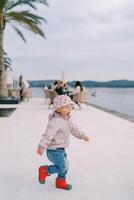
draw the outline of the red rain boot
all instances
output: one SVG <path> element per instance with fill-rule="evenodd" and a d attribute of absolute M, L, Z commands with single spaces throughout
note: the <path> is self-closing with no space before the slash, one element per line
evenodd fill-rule
<path fill-rule="evenodd" d="M 39 169 L 39 182 L 42 184 L 46 183 L 45 182 L 46 177 L 49 176 L 50 176 L 47 171 L 48 167 L 49 166 L 40 166 Z"/>
<path fill-rule="evenodd" d="M 59 178 L 56 178 L 56 187 L 61 189 L 70 190 L 72 189 L 72 185 L 67 183 L 65 179 L 61 178 L 57 177 Z"/>

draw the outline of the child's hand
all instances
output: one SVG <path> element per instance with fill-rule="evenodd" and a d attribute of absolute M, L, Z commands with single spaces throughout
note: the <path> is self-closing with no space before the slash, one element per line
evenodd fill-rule
<path fill-rule="evenodd" d="M 85 135 L 81 138 L 88 142 L 89 141 L 89 137 Z"/>
<path fill-rule="evenodd" d="M 43 155 L 45 148 L 41 147 L 40 146 L 37 150 L 37 155 L 38 153 L 41 157 Z"/>

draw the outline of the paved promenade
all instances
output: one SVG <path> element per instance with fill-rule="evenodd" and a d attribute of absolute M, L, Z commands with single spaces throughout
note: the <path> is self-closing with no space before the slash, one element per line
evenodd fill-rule
<path fill-rule="evenodd" d="M 57 200 L 61 199 L 66 200 L 128 200 L 134 200 L 134 123 L 89 106 L 87 107 L 83 105 L 82 110 L 77 109 L 73 110 L 72 114 L 74 119 L 80 128 L 88 134 L 92 138 L 90 144 L 77 139 L 72 136 L 69 148 L 67 148 L 68 157 L 70 162 L 70 166 L 68 176 L 68 181 L 73 185 L 73 189 L 70 191 L 59 190 L 55 188 L 54 183 L 56 176 L 54 175 L 48 178 L 48 180 L 45 185 L 40 185 L 38 182 L 38 174 L 37 172 L 38 166 L 44 163 L 49 164 L 46 156 L 40 157 L 36 154 L 36 149 L 41 135 L 45 129 L 47 122 L 49 113 L 53 110 L 48 108 L 44 99 L 33 99 L 29 102 L 25 102 L 21 103 L 13 114 L 8 118 L 0 118 L 0 196 L 1 200 Z"/>

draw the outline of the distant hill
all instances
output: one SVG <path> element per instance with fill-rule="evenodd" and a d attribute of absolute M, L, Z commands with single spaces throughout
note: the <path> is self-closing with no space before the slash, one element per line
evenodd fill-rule
<path fill-rule="evenodd" d="M 114 80 L 105 82 L 101 82 L 95 81 L 85 80 L 87 81 L 82 81 L 83 85 L 86 87 L 113 87 L 115 88 L 120 87 L 124 88 L 124 87 L 128 88 L 126 87 L 134 87 L 134 81 L 126 80 Z M 48 86 L 54 83 L 57 80 L 35 80 L 37 81 L 33 80 L 35 81 L 30 80 L 29 82 L 31 87 L 44 87 L 46 85 Z M 68 83 L 72 86 L 74 86 L 76 81 L 71 81 Z"/>
<path fill-rule="evenodd" d="M 134 81 L 124 80 L 113 80 L 111 81 L 103 82 L 89 81 L 83 81 L 83 84 L 87 87 L 134 87 Z"/>
<path fill-rule="evenodd" d="M 30 87 L 44 87 L 45 85 L 49 86 L 47 85 L 51 85 L 57 80 L 33 80 L 35 81 L 30 80 L 28 81 L 30 85 Z"/>

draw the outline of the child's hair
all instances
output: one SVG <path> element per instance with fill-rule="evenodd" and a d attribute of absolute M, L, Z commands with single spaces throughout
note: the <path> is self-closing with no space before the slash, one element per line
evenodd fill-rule
<path fill-rule="evenodd" d="M 47 87 L 49 88 L 47 89 L 52 89 L 52 85 L 49 84 Z"/>
<path fill-rule="evenodd" d="M 78 86 L 80 86 L 81 91 L 83 91 L 83 87 L 81 82 L 80 81 L 76 81 L 75 88 Z"/>
<path fill-rule="evenodd" d="M 58 81 L 55 81 L 54 84 L 54 86 L 57 85 Z"/>

